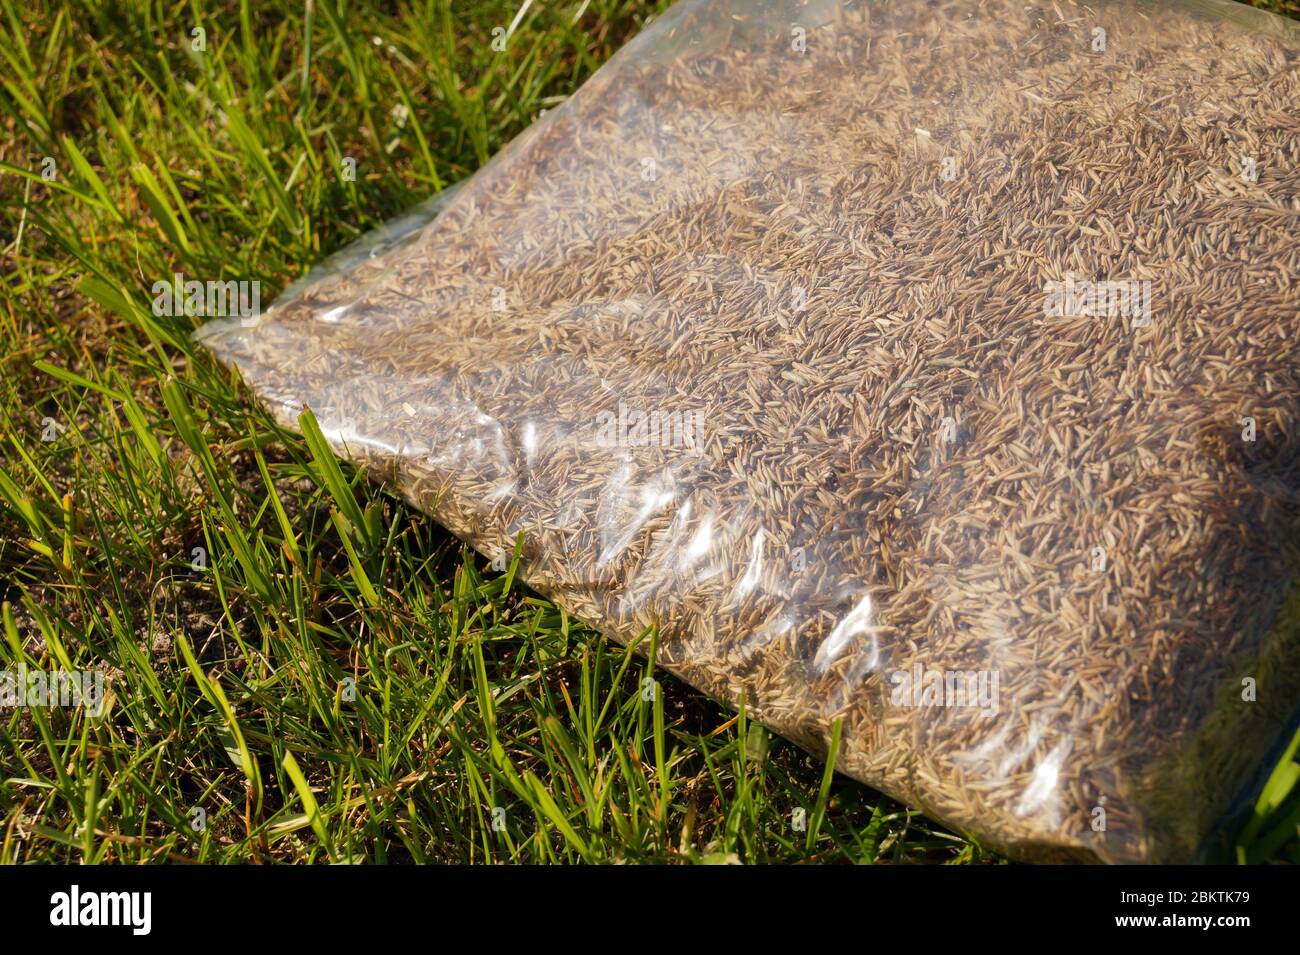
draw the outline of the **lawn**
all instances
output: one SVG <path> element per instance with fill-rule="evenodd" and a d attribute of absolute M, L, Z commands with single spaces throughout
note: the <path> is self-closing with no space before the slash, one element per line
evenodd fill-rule
<path fill-rule="evenodd" d="M 335 459 L 322 444 L 281 430 L 238 381 L 190 339 L 196 319 L 154 315 L 152 286 L 173 276 L 262 282 L 263 303 L 331 252 L 471 173 L 547 108 L 561 102 L 666 3 L 599 0 L 555 3 L 481 2 L 40 3 L 0 0 L 0 243 L 0 600 L 4 603 L 0 669 L 102 670 L 109 692 L 103 712 L 35 707 L 0 710 L 0 862 L 542 862 L 563 861 L 925 862 L 999 864 L 1002 858 L 844 776 L 589 630 L 462 547 L 433 521 Z M 1300 861 L 1298 736 L 1273 773 L 1252 819 L 1222 840 L 1225 858 Z M 370 527 L 374 546 L 358 550 L 345 527 Z M 1293 0 L 1261 4 L 1300 17 Z"/>

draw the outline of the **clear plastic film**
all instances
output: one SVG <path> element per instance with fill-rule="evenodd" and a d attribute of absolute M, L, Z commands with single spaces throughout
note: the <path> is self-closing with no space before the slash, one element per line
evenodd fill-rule
<path fill-rule="evenodd" d="M 508 554 L 523 533 L 523 578 L 590 625 L 626 643 L 657 625 L 661 665 L 817 753 L 843 720 L 839 769 L 993 846 L 1030 859 L 1191 860 L 1294 714 L 1300 680 L 1298 645 L 1300 202 L 1300 38 L 1286 21 L 1231 4 L 977 0 L 866 3 L 685 1 L 672 8 L 472 178 L 292 286 L 257 323 L 210 323 L 199 335 L 291 427 L 307 405 L 339 453 L 365 466 L 491 559 Z"/>

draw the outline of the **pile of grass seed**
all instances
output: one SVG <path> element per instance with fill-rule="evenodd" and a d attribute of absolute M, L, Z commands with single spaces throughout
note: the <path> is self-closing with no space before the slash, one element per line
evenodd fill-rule
<path fill-rule="evenodd" d="M 760 16 L 741 3 L 682 3 L 470 181 L 411 240 L 280 301 L 257 328 L 221 327 L 206 339 L 290 425 L 308 404 L 335 445 L 490 557 L 506 555 L 522 532 L 525 579 L 585 621 L 626 641 L 657 625 L 662 664 L 812 750 L 825 751 L 841 719 L 840 769 L 996 846 L 1023 856 L 1155 861 L 1190 858 L 1290 715 L 1300 688 L 1298 641 L 1300 202 L 1300 41 L 1277 17 L 1193 15 L 1190 5 L 952 2 L 798 6 Z M 1151 319 L 1045 313 L 1045 289 L 1065 280 L 1150 282 Z M 898 672 L 997 674 L 997 711 L 899 702 Z M 702 424 L 700 442 L 617 427 L 639 413 Z"/>

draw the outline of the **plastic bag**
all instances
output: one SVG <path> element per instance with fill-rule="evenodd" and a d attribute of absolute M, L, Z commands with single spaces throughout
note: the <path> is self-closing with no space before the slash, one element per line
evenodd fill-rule
<path fill-rule="evenodd" d="M 991 845 L 1024 857 L 1146 861 L 1191 859 L 1246 785 L 1297 704 L 1299 488 L 1296 315 L 1300 294 L 1300 75 L 1296 29 L 1281 19 L 1231 4 L 1015 2 L 755 3 L 680 2 L 466 183 L 295 284 L 258 323 L 212 323 L 200 336 L 234 366 L 287 426 L 309 405 L 332 444 L 492 559 L 509 555 L 523 534 L 523 578 L 593 627 L 627 642 L 658 626 L 661 664 L 820 754 L 842 720 L 839 769 Z"/>

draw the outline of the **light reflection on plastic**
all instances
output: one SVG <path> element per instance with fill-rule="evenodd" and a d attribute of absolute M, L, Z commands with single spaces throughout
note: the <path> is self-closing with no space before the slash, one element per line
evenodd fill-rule
<path fill-rule="evenodd" d="M 1030 812 L 1044 810 L 1044 805 L 1049 799 L 1053 802 L 1045 808 L 1053 818 L 1059 815 L 1056 804 L 1058 781 L 1061 767 L 1072 748 L 1072 737 L 1068 736 L 1055 747 L 1035 769 L 1030 783 L 1024 791 L 1015 809 L 1017 815 L 1022 816 Z"/>
<path fill-rule="evenodd" d="M 747 570 L 734 589 L 734 595 L 739 598 L 752 591 L 758 583 L 761 577 L 763 561 L 763 553 L 764 533 L 761 527 L 752 537 L 751 557 Z"/>
<path fill-rule="evenodd" d="M 639 489 L 641 505 L 634 517 L 622 527 L 622 533 L 610 544 L 603 548 L 595 566 L 600 569 L 621 552 L 651 517 L 673 501 L 674 497 L 670 483 L 662 479 L 648 483 Z M 624 486 L 631 475 L 631 465 L 625 465 L 620 471 L 611 476 L 610 484 L 616 487 Z"/>
<path fill-rule="evenodd" d="M 814 658 L 813 669 L 819 676 L 824 674 L 840 655 L 847 649 L 854 639 L 864 634 L 871 635 L 871 656 L 865 663 L 864 669 L 869 670 L 874 669 L 880 652 L 874 635 L 880 629 L 873 624 L 873 609 L 870 594 L 865 594 L 859 602 L 840 622 L 823 642 Z"/>
<path fill-rule="evenodd" d="M 1025 743 L 1005 755 L 998 765 L 998 776 L 1003 777 L 1008 775 L 1030 755 L 1043 737 L 1043 728 L 1041 720 L 1034 718 L 1031 722 Z"/>
<path fill-rule="evenodd" d="M 531 463 L 536 453 L 538 443 L 536 426 L 534 422 L 530 421 L 525 424 L 523 431 L 522 442 L 527 460 Z"/>
<path fill-rule="evenodd" d="M 746 637 L 741 646 L 742 652 L 747 655 L 752 653 L 769 643 L 775 638 L 793 629 L 794 621 L 787 615 L 781 615 L 774 620 L 755 630 L 750 636 Z"/>
<path fill-rule="evenodd" d="M 713 515 L 709 514 L 704 519 L 686 549 L 682 560 L 678 566 L 683 569 L 688 568 L 694 564 L 710 550 L 713 540 Z"/>

